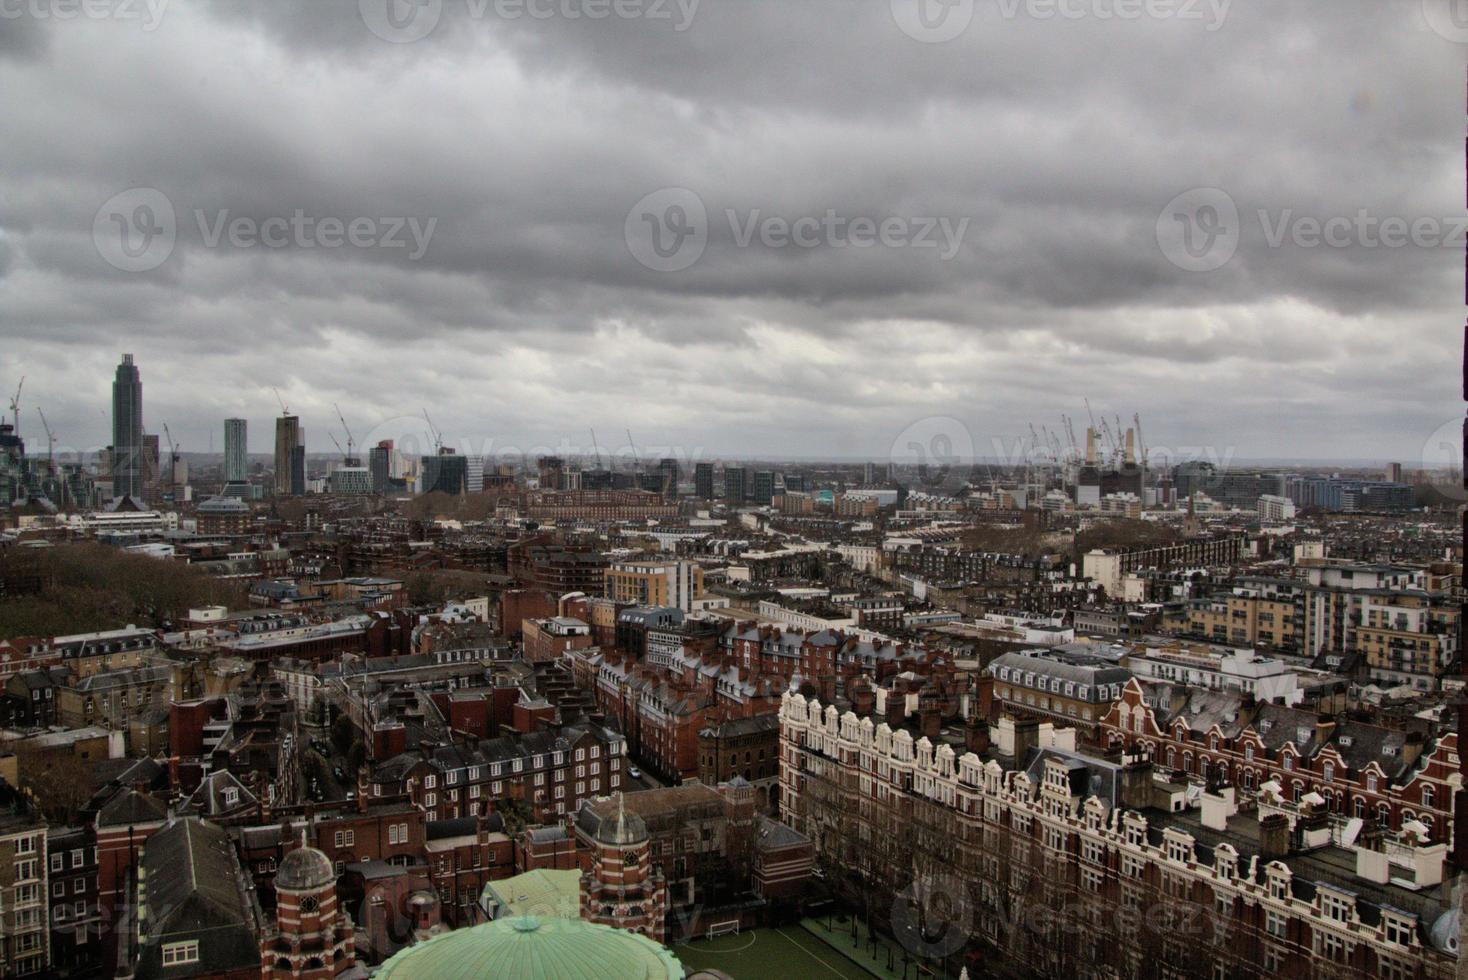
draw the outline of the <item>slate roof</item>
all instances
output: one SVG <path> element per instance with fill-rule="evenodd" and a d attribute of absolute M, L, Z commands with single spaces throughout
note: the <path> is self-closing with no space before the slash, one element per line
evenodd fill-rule
<path fill-rule="evenodd" d="M 138 951 L 137 977 L 163 976 L 161 957 L 163 944 L 190 939 L 200 939 L 200 962 L 191 969 L 193 975 L 219 973 L 260 967 L 256 930 L 260 918 L 245 894 L 240 867 L 228 834 L 218 826 L 194 817 L 175 821 L 151 835 L 145 846 L 142 859 L 144 874 L 141 887 L 147 910 L 148 939 Z"/>

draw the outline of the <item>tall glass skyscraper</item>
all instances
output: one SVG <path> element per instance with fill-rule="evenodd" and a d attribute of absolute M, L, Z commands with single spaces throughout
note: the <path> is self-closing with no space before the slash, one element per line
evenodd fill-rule
<path fill-rule="evenodd" d="M 225 419 L 224 438 L 224 479 L 226 483 L 242 483 L 248 479 L 247 454 L 247 420 L 237 418 Z"/>
<path fill-rule="evenodd" d="M 134 365 L 133 354 L 124 354 L 122 361 L 117 367 L 113 388 L 112 470 L 114 496 L 132 495 L 141 499 L 144 485 L 142 410 L 142 388 L 138 368 Z"/>

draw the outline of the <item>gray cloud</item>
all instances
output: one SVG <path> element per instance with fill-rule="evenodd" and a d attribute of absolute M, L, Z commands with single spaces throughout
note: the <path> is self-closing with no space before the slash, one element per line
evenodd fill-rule
<path fill-rule="evenodd" d="M 962 418 L 981 448 L 1092 401 L 1127 416 L 1139 410 L 1156 445 L 1237 445 L 1239 456 L 1404 456 L 1456 411 L 1451 375 L 1462 274 L 1459 248 L 1270 245 L 1265 228 L 1281 218 L 1460 218 L 1461 48 L 1432 32 L 1415 1 L 1233 6 L 1217 31 L 1196 23 L 1003 18 L 1001 3 L 978 1 L 972 25 L 951 42 L 925 45 L 903 34 L 887 2 L 701 0 L 686 30 L 643 18 L 474 18 L 467 0 L 445 0 L 435 30 L 417 43 L 390 44 L 370 32 L 356 3 L 220 3 L 169 5 L 155 30 L 122 20 L 0 19 L 0 181 L 0 332 L 8 366 L 72 444 L 106 441 L 106 389 L 118 352 L 134 351 L 144 371 L 147 424 L 201 449 L 226 415 L 250 415 L 262 451 L 277 385 L 304 415 L 313 450 L 326 450 L 334 400 L 362 427 L 428 406 L 443 429 L 509 444 L 584 442 L 589 424 L 712 453 L 882 455 L 909 422 L 934 414 Z M 434 219 L 434 234 L 418 261 L 396 248 L 209 246 L 207 230 L 222 218 L 261 223 L 299 212 L 313 219 Z M 832 212 L 844 218 L 968 221 L 952 258 L 922 248 L 740 245 L 737 231 L 755 215 L 793 221 Z M 665 186 L 691 189 L 707 210 L 707 247 L 690 268 L 664 273 L 639 265 L 623 236 L 632 204 Z M 1221 187 L 1240 211 L 1238 252 L 1214 272 L 1183 271 L 1157 245 L 1158 216 L 1178 193 Z M 99 207 L 134 186 L 159 189 L 177 212 L 177 240 L 157 268 L 127 273 L 106 262 L 92 234 Z"/>

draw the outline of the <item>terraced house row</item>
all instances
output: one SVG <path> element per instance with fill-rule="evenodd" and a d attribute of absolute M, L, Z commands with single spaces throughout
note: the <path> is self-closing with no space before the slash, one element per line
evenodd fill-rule
<path fill-rule="evenodd" d="M 1252 796 L 1227 783 L 1211 782 L 1193 807 L 1193 789 L 1157 771 L 1144 754 L 1089 755 L 1076 751 L 1074 730 L 1002 716 L 985 746 L 957 726 L 926 735 L 850 709 L 789 692 L 780 706 L 783 819 L 815 842 L 819 863 L 873 923 L 897 934 L 907 948 L 932 961 L 966 956 L 997 975 L 1061 975 L 1083 977 L 1218 977 L 1447 978 L 1455 974 L 1459 915 L 1444 879 L 1448 849 L 1415 820 L 1397 830 L 1340 826 L 1318 792 L 1294 800 L 1271 778 Z"/>

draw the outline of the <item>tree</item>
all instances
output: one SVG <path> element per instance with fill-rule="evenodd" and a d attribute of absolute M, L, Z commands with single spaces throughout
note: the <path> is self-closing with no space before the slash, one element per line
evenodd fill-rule
<path fill-rule="evenodd" d="M 23 748 L 16 753 L 20 786 L 34 794 L 42 815 L 52 824 L 67 824 L 75 821 L 78 810 L 88 802 L 93 793 L 93 779 L 87 761 L 71 752 L 45 752 Z"/>

